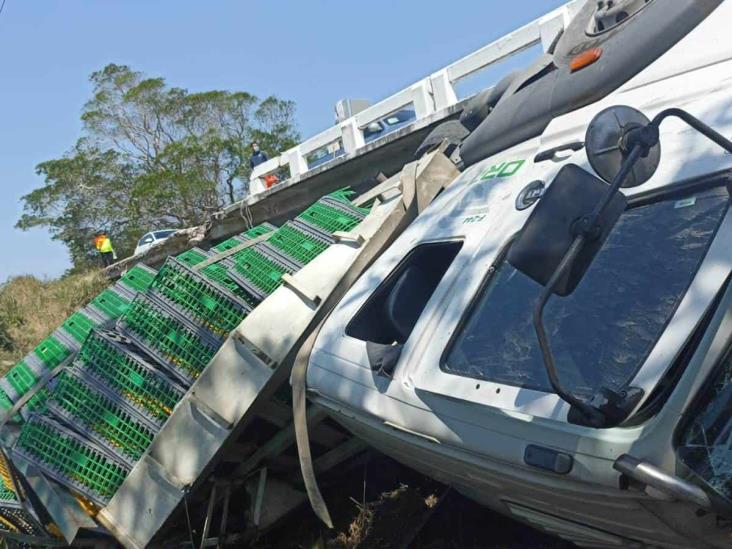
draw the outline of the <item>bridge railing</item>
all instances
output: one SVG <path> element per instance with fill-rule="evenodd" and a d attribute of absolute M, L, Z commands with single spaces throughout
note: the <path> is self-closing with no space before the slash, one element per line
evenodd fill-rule
<path fill-rule="evenodd" d="M 356 156 L 366 145 L 364 131 L 369 125 L 403 109 L 408 108 L 414 111 L 414 120 L 409 126 L 415 126 L 421 121 L 432 116 L 437 117 L 459 101 L 455 86 L 459 81 L 504 61 L 525 50 L 540 44 L 545 52 L 556 38 L 566 27 L 585 0 L 572 0 L 566 4 L 443 68 L 404 89 L 305 141 L 253 169 L 250 181 L 250 194 L 256 195 L 266 190 L 265 176 L 272 174 L 284 179 L 300 177 L 313 169 L 307 158 L 315 153 L 325 153 L 327 162 L 339 156 Z"/>

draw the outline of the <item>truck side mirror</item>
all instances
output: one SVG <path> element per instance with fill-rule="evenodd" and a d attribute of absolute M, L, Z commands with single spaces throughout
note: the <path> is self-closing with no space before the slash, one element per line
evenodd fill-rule
<path fill-rule="evenodd" d="M 567 165 L 561 169 L 535 208 L 508 254 L 508 263 L 543 286 L 547 286 L 577 237 L 583 234 L 584 242 L 551 289 L 556 295 L 565 296 L 573 292 L 627 205 L 623 194 L 619 192 L 619 187 L 634 187 L 642 184 L 652 177 L 658 166 L 661 154 L 657 130 L 652 127 L 648 118 L 640 112 L 628 106 L 614 106 L 597 113 L 588 126 L 585 138 L 585 147 L 589 162 L 600 178 L 575 165 Z M 627 162 L 635 146 L 639 146 L 632 160 Z"/>
<path fill-rule="evenodd" d="M 622 422 L 642 398 L 643 390 L 633 386 L 619 393 L 606 387 L 600 389 L 603 403 L 597 406 L 579 398 L 564 388 L 559 378 L 553 354 L 543 323 L 543 312 L 552 294 L 566 296 L 574 290 L 625 208 L 627 203 L 619 188 L 641 185 L 654 174 L 660 161 L 659 126 L 666 117 L 677 117 L 732 154 L 732 142 L 690 114 L 678 108 L 665 109 L 650 122 L 642 113 L 629 107 L 619 106 L 604 110 L 595 117 L 588 127 L 585 146 L 590 164 L 609 185 L 575 165 L 565 166 L 558 174 L 529 218 L 518 238 L 510 248 L 507 260 L 517 269 L 545 287 L 535 306 L 532 320 L 549 380 L 556 394 L 571 406 L 567 421 L 598 428 Z"/>
<path fill-rule="evenodd" d="M 589 215 L 609 191 L 608 184 L 574 164 L 569 164 L 562 168 L 535 207 L 529 218 L 508 252 L 507 261 L 515 268 L 543 286 L 547 286 L 577 236 L 583 232 L 589 220 Z M 553 292 L 561 296 L 567 296 L 573 292 L 622 213 L 626 207 L 626 200 L 623 194 L 617 190 L 612 193 L 608 205 L 589 234 L 587 241 L 553 288 Z"/>

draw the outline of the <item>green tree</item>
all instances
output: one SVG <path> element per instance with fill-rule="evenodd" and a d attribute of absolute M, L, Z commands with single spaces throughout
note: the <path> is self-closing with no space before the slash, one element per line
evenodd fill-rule
<path fill-rule="evenodd" d="M 246 92 L 213 91 L 192 93 L 180 88 L 168 87 L 163 78 L 150 78 L 125 66 L 112 64 L 91 75 L 93 95 L 82 111 L 83 133 L 74 147 L 61 158 L 43 162 L 35 168 L 45 184 L 23 197 L 24 213 L 16 225 L 20 229 L 47 227 L 53 238 L 67 245 L 75 270 L 87 268 L 96 258 L 91 239 L 97 230 L 107 230 L 121 255 L 130 253 L 141 233 L 158 228 L 180 228 L 202 224 L 208 212 L 234 202 L 248 194 L 250 142 L 256 139 L 268 154 L 275 155 L 297 143 L 299 139 L 294 120 L 295 103 L 271 97 L 261 100 Z"/>

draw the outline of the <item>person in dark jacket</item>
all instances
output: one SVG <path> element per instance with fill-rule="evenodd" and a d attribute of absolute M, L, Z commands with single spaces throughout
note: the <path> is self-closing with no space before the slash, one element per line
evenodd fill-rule
<path fill-rule="evenodd" d="M 252 150 L 252 154 L 250 160 L 250 166 L 252 170 L 257 166 L 269 160 L 268 156 L 262 151 L 260 149 L 257 143 L 253 142 L 251 145 Z"/>

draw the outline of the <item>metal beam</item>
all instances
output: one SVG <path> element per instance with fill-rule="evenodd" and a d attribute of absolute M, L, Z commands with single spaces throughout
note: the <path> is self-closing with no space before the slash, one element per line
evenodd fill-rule
<path fill-rule="evenodd" d="M 295 430 L 294 423 L 292 423 L 281 430 L 269 440 L 266 444 L 262 446 L 239 467 L 236 469 L 235 476 L 245 476 L 256 468 L 263 460 L 276 455 L 282 452 L 292 445 L 295 441 Z M 309 426 L 316 425 L 326 418 L 327 414 L 324 410 L 313 408 L 307 413 L 307 421 Z"/>

